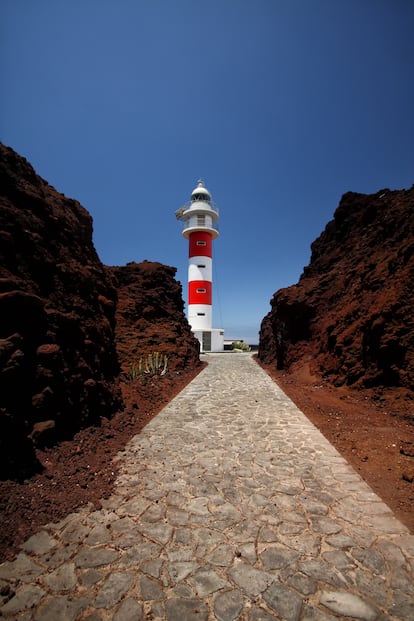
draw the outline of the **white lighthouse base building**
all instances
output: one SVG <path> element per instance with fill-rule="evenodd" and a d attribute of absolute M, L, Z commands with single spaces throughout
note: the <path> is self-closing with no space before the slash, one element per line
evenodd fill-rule
<path fill-rule="evenodd" d="M 199 340 L 200 344 L 200 352 L 204 353 L 207 352 L 220 352 L 224 351 L 224 331 L 220 329 L 213 329 L 209 330 L 192 330 L 195 337 Z"/>

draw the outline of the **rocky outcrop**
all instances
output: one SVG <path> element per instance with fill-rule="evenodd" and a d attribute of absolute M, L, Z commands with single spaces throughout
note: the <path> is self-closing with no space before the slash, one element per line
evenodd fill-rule
<path fill-rule="evenodd" d="M 266 363 L 273 362 L 280 369 L 289 369 L 292 365 L 309 364 L 313 373 L 322 376 L 336 385 L 344 384 L 367 387 L 382 386 L 401 386 L 414 390 L 414 185 L 410 190 L 392 191 L 385 189 L 371 195 L 358 194 L 350 192 L 344 195 L 334 215 L 319 238 L 313 243 L 310 265 L 306 267 L 298 283 L 275 293 L 271 301 L 271 311 L 263 320 L 260 333 L 259 358 Z"/>
<path fill-rule="evenodd" d="M 66 198 L 38 176 L 28 162 L 11 149 L 0 144 L 0 478 L 21 479 L 31 475 L 40 466 L 36 458 L 36 449 L 54 445 L 59 440 L 71 438 L 81 428 L 100 424 L 102 417 L 109 418 L 123 406 L 120 383 L 128 406 L 137 399 L 128 383 L 132 366 L 136 371 L 140 361 L 157 352 L 168 358 L 168 387 L 161 382 L 151 384 L 158 393 L 171 390 L 172 374 L 184 376 L 191 369 L 200 365 L 198 344 L 185 317 L 181 286 L 175 279 L 175 268 L 152 262 L 132 263 L 122 267 L 104 267 L 100 261 L 92 242 L 92 217 L 77 201 Z"/>
<path fill-rule="evenodd" d="M 7 147 L 0 145 L 0 472 L 2 477 L 25 476 L 37 468 L 33 444 L 51 443 L 70 436 L 82 426 L 99 423 L 101 417 L 110 417 L 122 404 L 118 382 L 119 367 L 114 340 L 115 313 L 117 294 L 111 275 L 100 262 L 92 242 L 92 218 L 77 201 L 66 198 L 40 178 L 26 160 Z"/>
<path fill-rule="evenodd" d="M 139 361 L 156 352 L 168 357 L 168 368 L 170 372 L 178 372 L 185 368 L 193 367 L 199 365 L 199 342 L 195 338 L 185 317 L 181 284 L 175 280 L 176 268 L 163 265 L 157 262 L 144 261 L 140 263 L 129 263 L 125 266 L 108 268 L 114 277 L 118 292 L 118 301 L 116 313 L 116 339 L 119 358 L 124 373 L 128 374 L 132 365 L 139 365 Z"/>

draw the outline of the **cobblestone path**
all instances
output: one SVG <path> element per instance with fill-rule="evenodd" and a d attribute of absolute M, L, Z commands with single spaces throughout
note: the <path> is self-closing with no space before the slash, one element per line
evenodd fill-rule
<path fill-rule="evenodd" d="M 166 619 L 170 621 L 241 620 L 329 621 L 334 619 L 375 621 L 414 619 L 414 538 L 321 434 L 247 354 L 211 354 L 205 357 L 210 364 L 118 455 L 121 470 L 113 497 L 103 502 L 102 511 L 85 507 L 56 524 L 49 524 L 26 542 L 16 561 L 0 564 L 1 615 L 6 619 L 46 621 L 130 621 Z"/>

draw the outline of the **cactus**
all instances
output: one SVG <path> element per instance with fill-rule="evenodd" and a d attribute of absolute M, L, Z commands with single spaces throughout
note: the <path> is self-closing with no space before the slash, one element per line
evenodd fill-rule
<path fill-rule="evenodd" d="M 129 375 L 130 379 L 136 379 L 136 378 L 138 375 L 138 368 L 135 362 L 130 364 Z"/>
<path fill-rule="evenodd" d="M 140 357 L 138 363 L 134 362 L 130 364 L 129 375 L 128 373 L 129 379 L 135 379 L 143 374 L 164 376 L 168 370 L 168 356 L 159 352 L 154 352 Z"/>
<path fill-rule="evenodd" d="M 145 367 L 144 372 L 147 374 L 149 374 L 153 372 L 153 367 L 152 354 L 148 354 L 146 359 L 145 360 Z"/>
<path fill-rule="evenodd" d="M 167 373 L 168 367 L 168 356 L 166 355 L 164 355 L 163 360 L 163 367 L 160 373 L 160 375 L 164 375 Z"/>

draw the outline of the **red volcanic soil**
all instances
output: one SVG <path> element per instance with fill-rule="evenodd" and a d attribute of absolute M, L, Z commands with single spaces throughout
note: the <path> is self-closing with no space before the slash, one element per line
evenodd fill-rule
<path fill-rule="evenodd" d="M 144 261 L 140 263 L 131 262 L 121 267 L 110 267 L 106 270 L 112 275 L 118 296 L 116 308 L 116 323 L 115 336 L 117 353 L 123 375 L 128 375 L 131 369 L 131 365 L 139 367 L 140 359 L 144 366 L 149 357 L 155 352 L 168 357 L 168 368 L 169 374 L 182 371 L 199 364 L 199 344 L 192 332 L 185 316 L 181 284 L 175 280 L 176 268 L 163 265 L 157 262 Z"/>

